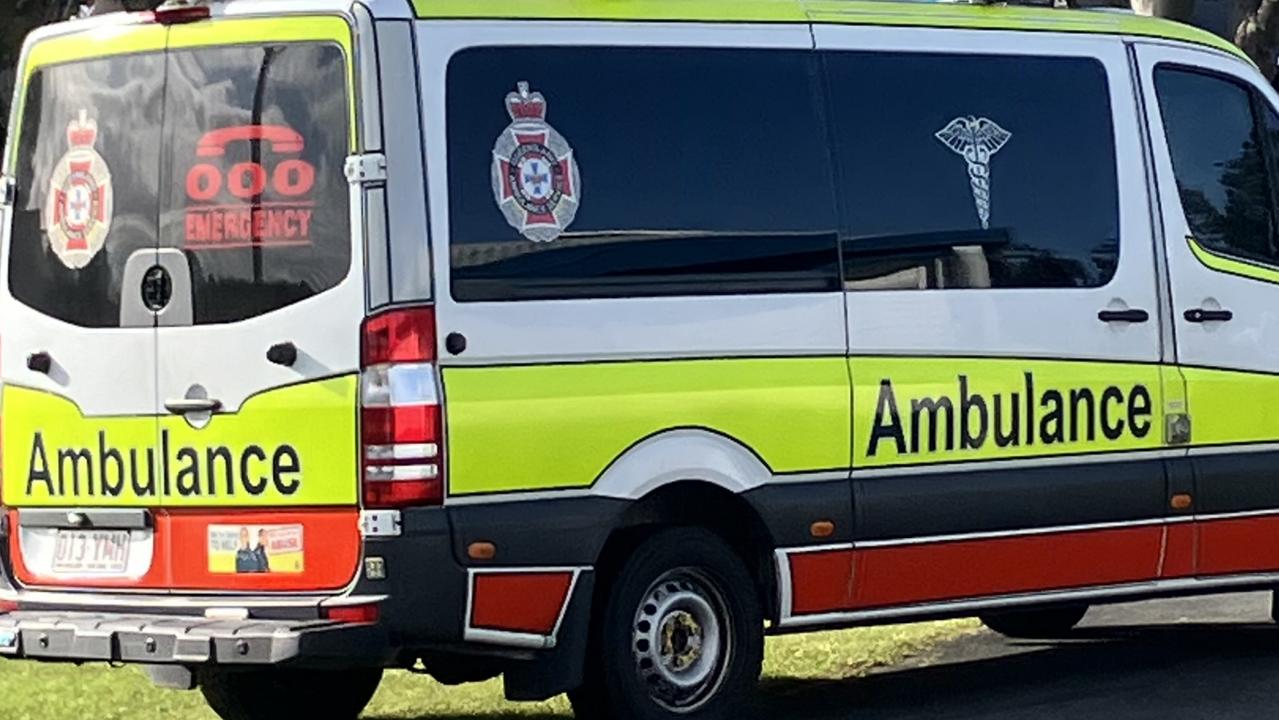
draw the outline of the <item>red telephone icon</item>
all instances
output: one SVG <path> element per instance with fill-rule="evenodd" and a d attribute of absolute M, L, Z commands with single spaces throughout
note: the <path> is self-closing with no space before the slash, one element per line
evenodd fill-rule
<path fill-rule="evenodd" d="M 269 169 L 256 162 L 240 162 L 225 171 L 209 162 L 194 165 L 188 173 L 186 183 L 188 199 L 204 202 L 214 200 L 224 188 L 235 198 L 249 200 L 259 196 L 269 188 L 282 197 L 293 198 L 306 195 L 313 187 L 315 180 L 315 167 L 299 158 L 289 158 Z M 250 141 L 266 141 L 274 153 L 298 154 L 304 150 L 304 137 L 290 127 L 278 125 L 242 125 L 206 132 L 197 144 L 196 153 L 198 157 L 220 157 L 225 155 L 227 147 L 232 143 Z"/>
<path fill-rule="evenodd" d="M 304 148 L 304 139 L 301 134 L 289 127 L 277 125 L 242 125 L 207 132 L 198 143 L 196 154 L 200 157 L 212 157 L 224 155 L 227 146 L 234 142 L 245 141 L 266 141 L 270 144 L 272 151 L 279 153 L 301 153 Z"/>

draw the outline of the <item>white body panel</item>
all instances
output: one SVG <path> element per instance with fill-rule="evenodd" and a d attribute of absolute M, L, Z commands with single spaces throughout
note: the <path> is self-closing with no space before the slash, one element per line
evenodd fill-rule
<path fill-rule="evenodd" d="M 1279 371 L 1279 288 L 1270 283 L 1217 271 L 1203 264 L 1192 251 L 1186 239 L 1193 234 L 1182 207 L 1154 85 L 1154 71 L 1160 64 L 1173 64 L 1226 76 L 1257 90 L 1273 108 L 1279 108 L 1279 97 L 1257 71 L 1241 59 L 1216 52 L 1163 45 L 1141 44 L 1136 48 L 1151 134 L 1152 157 L 1159 182 L 1159 194 L 1171 288 L 1171 317 L 1175 328 L 1177 360 L 1184 365 L 1268 372 Z M 1235 312 L 1230 322 L 1189 322 L 1183 314 L 1193 308 L 1223 308 Z"/>
<path fill-rule="evenodd" d="M 204 387 L 209 397 L 221 401 L 223 412 L 235 412 L 250 397 L 282 386 L 356 372 L 359 364 L 359 326 L 364 315 L 362 271 L 358 253 L 353 258 L 351 274 L 336 287 L 304 301 L 252 319 L 227 324 L 160 328 L 156 349 L 158 356 L 158 389 L 160 402 L 182 399 L 194 384 Z M 298 348 L 298 359 L 292 367 L 271 364 L 265 355 L 272 344 L 290 341 Z"/>
<path fill-rule="evenodd" d="M 18 301 L 10 291 L 8 277 L 12 224 L 7 208 L 0 210 L 0 270 L 0 383 L 43 390 L 71 400 L 86 416 L 125 415 L 151 415 L 157 412 L 158 404 L 155 385 L 156 359 L 156 336 L 153 328 L 82 328 L 47 316 Z M 53 362 L 49 374 L 33 371 L 27 365 L 28 356 L 40 352 L 49 353 Z"/>
<path fill-rule="evenodd" d="M 814 28 L 818 49 L 1092 58 L 1104 64 L 1108 78 L 1115 136 L 1119 197 L 1120 260 L 1114 277 L 1102 288 L 970 289 L 913 291 L 857 291 L 848 293 L 849 342 L 851 354 L 966 355 L 1064 358 L 1092 358 L 1116 361 L 1159 361 L 1161 356 L 1151 227 L 1144 169 L 1141 158 L 1141 132 L 1123 39 L 1038 33 L 1031 46 L 1025 33 L 1011 32 L 833 26 L 819 25 Z M 1101 322 L 1097 315 L 1100 310 L 1146 309 L 1152 319 L 1144 323 Z M 1069 188 L 1062 188 L 1061 196 L 1044 198 L 1044 202 L 1068 202 Z"/>

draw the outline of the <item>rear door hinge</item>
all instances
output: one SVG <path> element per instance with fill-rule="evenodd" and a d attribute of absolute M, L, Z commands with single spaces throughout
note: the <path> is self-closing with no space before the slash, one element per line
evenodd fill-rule
<path fill-rule="evenodd" d="M 0 175 L 0 207 L 11 207 L 16 204 L 17 196 L 17 183 L 15 178 L 5 175 Z"/>
<path fill-rule="evenodd" d="M 361 529 L 364 537 L 399 537 L 402 533 L 402 518 L 400 510 L 363 510 L 361 514 Z"/>
<path fill-rule="evenodd" d="M 385 182 L 387 178 L 386 157 L 383 153 L 367 153 L 360 155 L 353 155 L 346 158 L 344 169 L 345 175 L 349 183 L 359 185 L 366 185 L 376 183 Z"/>

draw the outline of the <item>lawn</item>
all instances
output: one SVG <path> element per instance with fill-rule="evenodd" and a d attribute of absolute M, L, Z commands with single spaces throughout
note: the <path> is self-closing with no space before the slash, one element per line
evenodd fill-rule
<path fill-rule="evenodd" d="M 16 661 L 0 661 L 0 720 L 216 720 L 206 708 L 199 693 L 156 690 L 140 672 L 133 668 L 114 669 L 104 666 L 49 665 Z M 765 666 L 766 678 L 814 678 L 835 679 L 863 674 L 874 668 L 893 664 L 913 656 L 925 655 L 936 642 L 978 631 L 976 621 L 954 621 L 950 622 L 864 628 L 852 630 L 769 638 Z M 568 702 L 562 697 L 540 704 L 506 703 L 502 698 L 500 681 L 457 687 L 444 687 L 427 678 L 400 671 L 389 673 L 364 717 L 372 719 L 394 720 L 535 715 L 569 717 Z"/>

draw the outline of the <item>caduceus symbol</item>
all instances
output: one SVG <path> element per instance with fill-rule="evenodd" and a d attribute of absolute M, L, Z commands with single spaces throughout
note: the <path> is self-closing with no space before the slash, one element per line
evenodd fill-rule
<path fill-rule="evenodd" d="M 988 118 L 956 117 L 943 129 L 934 134 L 936 138 L 966 160 L 973 198 L 983 229 L 989 229 L 990 205 L 990 158 L 1011 139 L 1013 135 Z"/>

